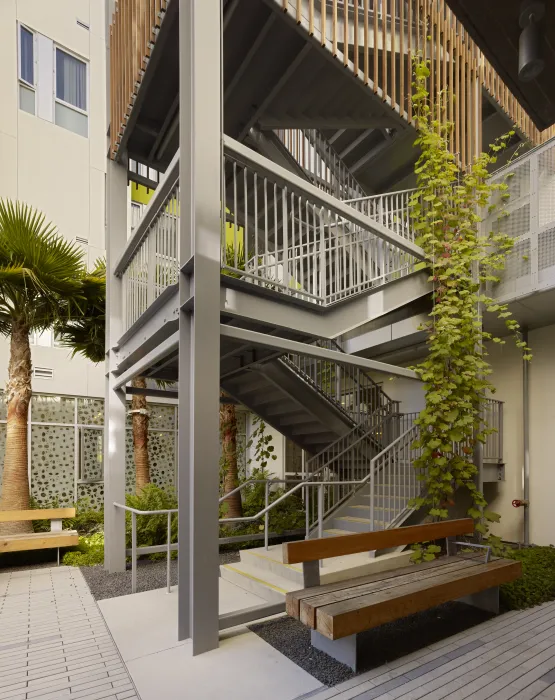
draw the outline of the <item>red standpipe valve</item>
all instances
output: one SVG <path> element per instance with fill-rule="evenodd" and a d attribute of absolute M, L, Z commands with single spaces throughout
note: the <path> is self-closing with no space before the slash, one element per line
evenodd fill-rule
<path fill-rule="evenodd" d="M 518 499 L 514 499 L 512 502 L 512 506 L 516 508 L 521 507 L 525 507 L 529 505 L 529 501 L 528 500 Z"/>

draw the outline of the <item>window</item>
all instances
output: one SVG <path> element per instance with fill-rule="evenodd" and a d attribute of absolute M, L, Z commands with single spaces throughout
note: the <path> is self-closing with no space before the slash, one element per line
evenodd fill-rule
<path fill-rule="evenodd" d="M 34 115 L 35 113 L 35 76 L 34 53 L 34 33 L 20 24 L 19 41 L 19 46 L 20 50 L 19 54 L 19 105 L 22 110 Z"/>
<path fill-rule="evenodd" d="M 88 136 L 87 93 L 87 64 L 81 60 L 61 49 L 56 46 L 55 51 L 55 123 L 85 137 Z"/>

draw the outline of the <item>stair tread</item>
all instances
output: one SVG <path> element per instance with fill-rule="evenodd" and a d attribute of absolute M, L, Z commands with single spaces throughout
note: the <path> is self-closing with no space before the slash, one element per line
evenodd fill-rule
<path fill-rule="evenodd" d="M 356 522 L 371 524 L 371 521 L 369 518 L 365 518 L 352 516 L 340 516 L 342 517 L 338 517 L 335 519 L 339 521 Z M 380 523 L 383 521 L 377 521 L 376 519 L 375 523 Z"/>
<path fill-rule="evenodd" d="M 369 505 L 355 504 L 351 505 L 348 505 L 348 507 L 353 508 L 359 509 L 367 511 L 369 510 Z M 374 509 L 377 510 L 393 512 L 394 511 L 398 509 L 388 507 L 380 506 L 374 506 Z"/>
<path fill-rule="evenodd" d="M 331 529 L 326 529 L 325 528 L 324 533 L 330 533 L 334 535 L 340 536 L 341 535 L 349 535 L 354 534 L 350 531 L 333 528 L 329 528 Z"/>
<path fill-rule="evenodd" d="M 220 568 L 240 575 L 284 595 L 290 591 L 298 590 L 302 585 L 291 580 L 280 576 L 269 570 L 260 568 L 243 562 L 238 562 L 231 564 L 223 564 Z"/>

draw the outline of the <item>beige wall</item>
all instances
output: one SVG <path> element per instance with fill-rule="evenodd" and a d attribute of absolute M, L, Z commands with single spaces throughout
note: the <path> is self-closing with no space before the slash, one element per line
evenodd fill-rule
<path fill-rule="evenodd" d="M 0 5 L 0 93 L 3 99 L 0 114 L 0 197 L 19 199 L 40 209 L 55 224 L 62 235 L 73 241 L 76 236 L 87 239 L 89 244 L 83 247 L 87 264 L 92 265 L 97 258 L 104 255 L 106 119 L 105 21 L 103 0 L 1 0 Z M 55 124 L 20 110 L 18 104 L 18 78 L 17 21 L 77 54 L 89 62 L 88 86 L 89 137 L 85 138 Z M 78 358 L 70 360 L 66 349 L 33 347 L 33 364 L 54 369 L 54 380 L 34 380 L 33 388 L 40 392 L 103 396 L 103 369 Z M 7 350 L 5 341 L 0 340 L 0 384 L 5 383 Z M 88 30 L 78 25 L 77 20 L 90 26 Z"/>
<path fill-rule="evenodd" d="M 534 356 L 529 367 L 530 383 L 530 542 L 540 545 L 555 544 L 555 505 L 553 499 L 555 488 L 555 324 L 529 332 L 529 342 Z M 518 350 L 507 340 L 506 345 L 491 347 L 490 358 L 494 369 L 493 380 L 497 388 L 496 397 L 504 401 L 504 455 L 506 463 L 506 478 L 504 482 L 486 485 L 486 495 L 490 500 L 491 508 L 502 515 L 501 522 L 494 531 L 510 541 L 521 541 L 523 537 L 523 508 L 515 509 L 511 504 L 513 499 L 522 497 L 523 439 L 522 362 Z"/>

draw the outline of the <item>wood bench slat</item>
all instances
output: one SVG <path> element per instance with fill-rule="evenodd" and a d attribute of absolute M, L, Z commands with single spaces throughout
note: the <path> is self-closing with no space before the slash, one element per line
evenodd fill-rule
<path fill-rule="evenodd" d="M 300 605 L 303 600 L 314 596 L 347 589 L 355 585 L 361 585 L 377 581 L 385 581 L 391 578 L 412 573 L 417 570 L 424 571 L 430 568 L 436 568 L 450 563 L 454 560 L 459 560 L 459 557 L 448 557 L 444 556 L 430 562 L 424 562 L 417 565 L 413 564 L 396 569 L 392 569 L 351 579 L 343 580 L 319 586 L 288 592 L 286 596 L 286 611 L 288 615 L 300 620 Z"/>
<path fill-rule="evenodd" d="M 372 532 L 287 543 L 283 543 L 283 562 L 287 564 L 301 563 L 334 557 L 382 549 L 421 542 L 430 541 L 474 533 L 474 521 L 470 519 L 455 520 L 396 528 Z"/>
<path fill-rule="evenodd" d="M 71 518 L 75 517 L 76 512 L 75 508 L 58 508 L 56 509 L 43 509 L 21 510 L 12 510 L 0 511 L 0 522 L 11 522 L 35 520 L 55 520 Z"/>
<path fill-rule="evenodd" d="M 348 600 L 317 608 L 316 613 L 316 628 L 319 633 L 331 640 L 335 640 L 373 628 L 385 623 L 428 609 L 437 605 L 494 587 L 518 578 L 522 573 L 521 562 L 500 559 L 484 564 L 479 564 L 468 569 L 458 570 L 445 574 L 438 574 L 437 579 L 426 579 Z"/>
<path fill-rule="evenodd" d="M 483 562 L 483 555 L 480 562 L 475 559 L 461 559 L 447 563 L 442 566 L 437 566 L 422 570 L 418 567 L 414 567 L 411 573 L 400 575 L 361 585 L 356 585 L 356 579 L 351 581 L 353 585 L 349 588 L 303 599 L 300 605 L 300 621 L 314 630 L 316 626 L 316 610 L 321 607 L 335 603 L 357 598 L 365 595 L 399 587 L 409 583 L 433 579 L 451 572 L 478 566 Z"/>
<path fill-rule="evenodd" d="M 49 533 L 33 533 L 26 535 L 0 536 L 0 553 L 54 548 L 76 546 L 80 540 L 77 531 L 65 531 Z"/>

